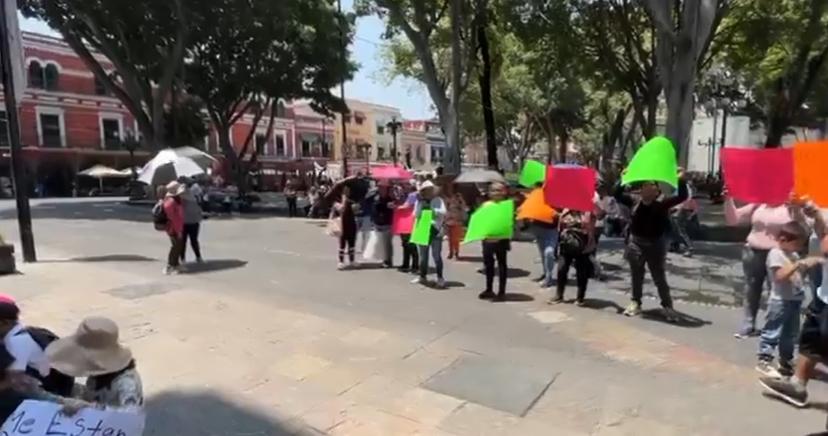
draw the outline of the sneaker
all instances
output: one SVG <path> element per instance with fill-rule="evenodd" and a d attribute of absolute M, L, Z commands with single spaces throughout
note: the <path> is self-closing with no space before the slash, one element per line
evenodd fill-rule
<path fill-rule="evenodd" d="M 441 289 L 445 289 L 447 288 L 446 281 L 442 278 L 438 278 L 437 282 L 436 283 L 436 288 Z"/>
<path fill-rule="evenodd" d="M 794 375 L 794 367 L 792 362 L 779 362 L 778 372 L 782 377 L 789 378 Z"/>
<path fill-rule="evenodd" d="M 666 308 L 666 307 L 662 309 L 662 315 L 667 323 L 677 323 L 680 319 L 680 315 L 672 308 Z"/>
<path fill-rule="evenodd" d="M 337 267 L 338 270 L 342 271 L 346 269 L 347 267 L 347 265 L 346 264 L 342 262 L 338 262 Z"/>
<path fill-rule="evenodd" d="M 625 316 L 632 317 L 640 316 L 642 312 L 641 306 L 639 303 L 635 302 L 631 302 L 627 307 L 623 313 Z"/>
<path fill-rule="evenodd" d="M 756 371 L 763 375 L 765 377 L 773 378 L 777 379 L 781 378 L 781 375 L 777 369 L 773 366 L 772 361 L 768 360 L 760 359 L 755 367 Z"/>
<path fill-rule="evenodd" d="M 162 271 L 164 275 L 173 275 L 177 273 L 177 272 L 174 267 L 168 266 L 166 266 Z"/>
<path fill-rule="evenodd" d="M 491 299 L 492 299 L 496 296 L 495 295 L 492 291 L 488 290 L 487 290 L 485 291 L 484 291 L 478 295 L 478 298 L 482 300 Z"/>
<path fill-rule="evenodd" d="M 535 282 L 543 282 L 545 279 L 545 275 L 541 275 L 541 276 L 533 278 L 532 281 Z"/>
<path fill-rule="evenodd" d="M 205 263 L 204 262 L 203 258 L 199 257 L 196 259 L 196 263 L 201 264 Z"/>
<path fill-rule="evenodd" d="M 409 267 L 405 266 L 402 266 L 397 268 L 398 271 L 404 273 L 408 273 L 410 271 Z"/>
<path fill-rule="evenodd" d="M 744 339 L 757 336 L 761 333 L 759 331 L 753 328 L 748 328 L 750 329 L 743 329 L 733 334 L 736 339 Z"/>
<path fill-rule="evenodd" d="M 797 407 L 805 407 L 808 402 L 808 396 L 807 391 L 804 387 L 792 382 L 789 380 L 770 377 L 761 377 L 758 382 L 769 392 L 777 396 L 787 402 Z"/>
<path fill-rule="evenodd" d="M 560 304 L 564 302 L 564 300 L 562 296 L 554 296 L 550 298 L 547 303 L 550 305 L 555 305 Z"/>
<path fill-rule="evenodd" d="M 426 279 L 424 277 L 420 277 L 418 276 L 410 282 L 411 284 L 418 285 L 422 285 L 426 283 Z"/>
<path fill-rule="evenodd" d="M 579 307 L 585 307 L 585 305 L 586 305 L 584 300 L 577 300 L 575 303 L 576 306 Z"/>
<path fill-rule="evenodd" d="M 185 265 L 181 264 L 175 268 L 177 271 L 177 273 L 185 273 L 189 270 L 188 269 Z"/>

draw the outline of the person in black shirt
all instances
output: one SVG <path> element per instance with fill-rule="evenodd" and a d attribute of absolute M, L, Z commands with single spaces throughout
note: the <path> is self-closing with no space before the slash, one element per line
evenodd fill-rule
<path fill-rule="evenodd" d="M 371 219 L 373 223 L 375 232 L 377 232 L 383 246 L 384 257 L 383 262 L 383 267 L 390 268 L 393 266 L 393 252 L 391 230 L 392 225 L 395 200 L 391 193 L 390 187 L 387 181 L 381 181 L 378 186 L 378 189 L 372 202 L 373 209 L 371 213 Z"/>
<path fill-rule="evenodd" d="M 660 199 L 661 191 L 656 181 L 649 181 L 640 183 L 639 199 L 635 199 L 626 193 L 623 186 L 619 185 L 614 196 L 619 203 L 627 206 L 632 210 L 625 255 L 629 263 L 632 277 L 632 301 L 623 313 L 627 316 L 639 316 L 641 312 L 645 266 L 649 268 L 651 276 L 657 288 L 665 319 L 669 322 L 677 322 L 678 314 L 674 311 L 669 286 L 666 279 L 665 264 L 667 250 L 665 237 L 668 231 L 670 210 L 687 199 L 688 191 L 683 175 L 683 171 L 679 171 L 678 192 L 676 196 Z"/>

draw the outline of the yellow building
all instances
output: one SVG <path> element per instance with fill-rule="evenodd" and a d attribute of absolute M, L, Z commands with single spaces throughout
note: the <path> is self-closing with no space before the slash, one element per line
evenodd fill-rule
<path fill-rule="evenodd" d="M 350 111 L 345 120 L 347 143 L 344 148 L 349 159 L 354 159 L 355 163 L 368 161 L 372 162 L 392 160 L 391 152 L 393 139 L 387 127 L 388 122 L 395 117 L 398 121 L 402 119 L 399 109 L 391 107 L 364 102 L 357 100 L 346 100 Z M 337 114 L 335 126 L 334 151 L 334 159 L 341 160 L 343 153 L 341 115 Z M 402 152 L 398 145 L 398 155 Z M 400 137 L 398 133 L 398 144 Z"/>

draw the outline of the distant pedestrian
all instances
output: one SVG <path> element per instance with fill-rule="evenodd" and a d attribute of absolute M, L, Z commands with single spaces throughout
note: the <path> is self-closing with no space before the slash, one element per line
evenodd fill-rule
<path fill-rule="evenodd" d="M 490 238 L 483 241 L 483 255 L 484 269 L 486 280 L 486 288 L 478 297 L 481 299 L 491 299 L 495 301 L 505 301 L 506 297 L 506 288 L 508 273 L 508 267 L 507 258 L 508 252 L 511 248 L 511 243 L 510 238 Z M 494 203 L 508 200 L 508 189 L 504 183 L 500 182 L 492 182 L 489 188 L 489 201 L 485 204 Z M 495 264 L 497 264 L 498 288 L 498 294 L 493 293 L 493 285 L 495 273 Z"/>
<path fill-rule="evenodd" d="M 760 335 L 757 371 L 767 376 L 790 376 L 793 372 L 793 362 L 795 342 L 799 332 L 799 319 L 801 307 L 805 294 L 805 273 L 810 267 L 821 263 L 822 257 L 800 259 L 799 252 L 807 246 L 808 233 L 802 225 L 796 222 L 789 222 L 782 226 L 777 236 L 778 247 L 769 250 L 766 263 L 771 285 L 771 294 L 768 304 L 765 324 Z M 778 372 L 773 366 L 774 356 L 778 348 L 779 366 Z"/>
<path fill-rule="evenodd" d="M 167 265 L 164 270 L 166 275 L 177 274 L 184 271 L 180 262 L 181 254 L 183 250 L 184 238 L 184 211 L 181 196 L 186 190 L 184 186 L 174 180 L 166 186 L 165 195 L 163 202 L 163 209 L 166 219 L 166 232 L 169 238 L 170 244 Z"/>
<path fill-rule="evenodd" d="M 435 265 L 437 279 L 436 288 L 445 288 L 446 284 L 443 274 L 442 243 L 443 241 L 443 223 L 447 211 L 444 202 L 438 195 L 438 189 L 432 182 L 427 180 L 420 185 L 419 190 L 419 197 L 415 207 L 415 216 L 418 220 L 424 211 L 428 210 L 432 211 L 433 219 L 430 231 L 428 245 L 421 245 L 418 247 L 419 255 L 419 276 L 411 282 L 414 284 L 423 284 L 427 283 L 427 276 L 429 269 L 429 253 L 431 256 Z"/>
<path fill-rule="evenodd" d="M 334 206 L 331 212 L 332 216 L 338 216 L 340 223 L 340 229 L 338 257 L 338 269 L 342 270 L 349 266 L 353 266 L 355 259 L 355 246 L 357 234 L 357 223 L 354 209 L 355 205 L 350 196 L 350 187 L 347 185 L 343 185 L 341 198 Z M 347 252 L 348 265 L 345 262 L 345 258 Z"/>
<path fill-rule="evenodd" d="M 410 272 L 415 273 L 419 273 L 419 258 L 418 247 L 414 244 L 410 242 L 411 233 L 404 233 L 400 235 L 403 259 L 400 267 L 400 271 L 406 273 Z M 400 209 L 414 209 L 418 199 L 418 194 L 416 190 L 416 185 L 413 180 L 406 188 L 404 200 L 397 208 Z"/>
<path fill-rule="evenodd" d="M 119 343 L 119 330 L 117 324 L 110 319 L 102 317 L 88 317 L 81 322 L 75 334 L 55 341 L 46 350 L 46 354 L 53 367 L 73 377 L 87 377 L 86 384 L 80 395 L 82 399 L 101 406 L 117 408 L 141 408 L 144 401 L 142 383 L 135 361 L 130 350 Z"/>
<path fill-rule="evenodd" d="M 559 262 L 556 283 L 557 287 L 556 294 L 549 302 L 555 304 L 563 302 L 570 266 L 574 264 L 576 272 L 577 294 L 575 302 L 579 306 L 583 306 L 589 280 L 593 271 L 591 256 L 595 249 L 596 244 L 595 217 L 594 213 L 564 209 L 559 218 L 560 239 L 559 246 L 561 261 Z"/>
<path fill-rule="evenodd" d="M 283 193 L 284 193 L 288 207 L 288 216 L 291 218 L 297 216 L 297 192 L 294 186 L 293 181 L 287 181 L 285 188 Z"/>
<path fill-rule="evenodd" d="M 447 233 L 449 244 L 449 250 L 448 259 L 459 258 L 460 245 L 464 235 L 465 229 L 465 225 L 468 215 L 468 207 L 461 193 L 455 191 L 453 184 L 449 183 L 446 187 L 445 194 L 445 198 L 447 205 L 447 213 L 445 223 L 445 228 Z"/>
<path fill-rule="evenodd" d="M 645 272 L 645 266 L 649 268 L 651 276 L 657 288 L 665 320 L 669 322 L 677 322 L 679 318 L 674 309 L 669 286 L 667 282 L 665 268 L 667 248 L 665 239 L 669 228 L 669 214 L 671 208 L 687 200 L 687 188 L 684 180 L 683 171 L 679 171 L 678 192 L 676 196 L 659 199 L 662 194 L 657 181 L 647 181 L 640 183 L 640 199 L 634 199 L 624 192 L 624 188 L 621 184 L 616 188 L 615 197 L 618 202 L 630 208 L 632 212 L 626 246 L 625 256 L 629 262 L 632 279 L 632 301 L 623 313 L 627 316 L 639 316 L 642 312 L 643 285 Z"/>
<path fill-rule="evenodd" d="M 796 221 L 804 225 L 806 224 L 801 205 L 794 201 L 776 205 L 762 204 L 747 204 L 738 208 L 726 189 L 721 192 L 724 197 L 724 212 L 727 225 L 733 226 L 750 223 L 751 229 L 742 252 L 742 263 L 744 278 L 743 306 L 744 312 L 742 324 L 734 335 L 738 339 L 758 335 L 760 331 L 756 330 L 756 316 L 759 310 L 767 277 L 766 261 L 770 249 L 778 247 L 777 236 L 782 226 L 791 221 Z"/>
<path fill-rule="evenodd" d="M 186 249 L 188 238 L 196 258 L 196 262 L 202 264 L 203 260 L 199 241 L 200 225 L 203 218 L 203 212 L 200 206 L 197 198 L 192 192 L 189 187 L 181 194 L 181 203 L 183 207 L 184 216 L 183 239 L 181 249 L 181 262 L 185 262 L 186 258 Z"/>

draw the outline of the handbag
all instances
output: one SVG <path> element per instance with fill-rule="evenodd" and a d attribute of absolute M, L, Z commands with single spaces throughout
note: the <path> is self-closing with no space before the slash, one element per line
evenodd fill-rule
<path fill-rule="evenodd" d="M 387 254 L 386 251 L 386 241 L 389 236 L 387 232 L 381 232 L 373 229 L 369 234 L 365 248 L 363 252 L 363 258 L 366 260 L 385 260 Z"/>

